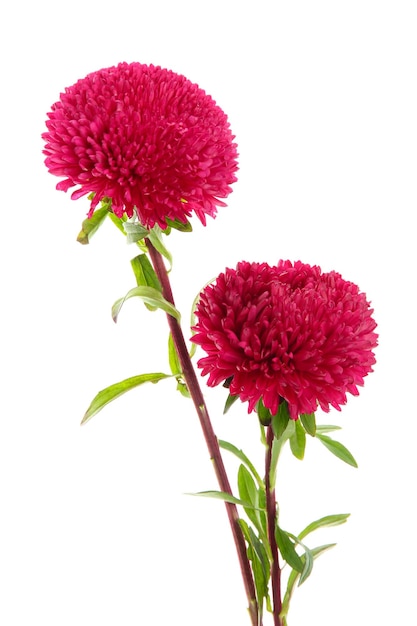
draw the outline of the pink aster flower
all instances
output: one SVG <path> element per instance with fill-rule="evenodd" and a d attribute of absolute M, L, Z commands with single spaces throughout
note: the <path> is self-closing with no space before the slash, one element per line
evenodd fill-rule
<path fill-rule="evenodd" d="M 319 267 L 296 262 L 281 261 L 274 268 L 266 264 L 240 262 L 235 269 L 228 269 L 202 291 L 196 310 L 197 322 L 192 340 L 208 354 L 197 362 L 204 376 L 208 374 L 208 383 L 211 387 L 230 379 L 230 393 L 249 403 L 248 410 L 253 411 L 259 399 L 275 415 L 282 399 L 287 401 L 291 419 L 297 419 L 299 415 L 313 413 L 319 405 L 326 413 L 331 406 L 337 409 L 347 401 L 346 392 L 358 395 L 358 386 L 363 385 L 365 376 L 370 372 L 375 361 L 373 350 L 377 344 L 376 326 L 369 303 L 356 285 L 345 280 L 336 272 L 322 273 Z"/>
<path fill-rule="evenodd" d="M 168 220 L 185 223 L 193 211 L 204 225 L 208 214 L 214 218 L 218 206 L 225 206 L 223 200 L 232 191 L 230 186 L 236 179 L 237 151 L 226 115 L 204 91 L 184 77 L 169 70 L 137 63 L 122 63 L 114 67 L 100 70 L 90 74 L 65 90 L 48 114 L 47 131 L 42 136 L 45 141 L 45 163 L 51 173 L 64 178 L 56 188 L 65 191 L 72 187 L 77 186 L 71 197 L 75 199 L 94 192 L 89 215 L 103 198 L 111 198 L 113 212 L 120 217 L 125 214 L 131 218 L 135 212 L 143 226 L 150 228 L 157 224 L 164 229 Z"/>

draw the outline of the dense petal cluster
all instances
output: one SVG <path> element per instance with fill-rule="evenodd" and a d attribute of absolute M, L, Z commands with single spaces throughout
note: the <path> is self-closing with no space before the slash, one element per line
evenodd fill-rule
<path fill-rule="evenodd" d="M 113 212 L 120 217 L 124 214 L 131 217 L 135 212 L 143 226 L 150 228 L 157 224 L 164 229 L 168 220 L 185 223 L 193 211 L 205 225 L 207 215 L 214 217 L 218 206 L 225 206 L 221 199 L 227 197 L 236 178 L 237 162 L 237 148 L 226 115 L 210 96 L 183 76 L 159 67 L 137 63 L 122 64 L 92 73 L 64 91 L 48 113 L 47 130 L 42 136 L 45 141 L 45 163 L 51 173 L 64 178 L 56 187 L 67 192 L 70 187 L 79 186 L 72 194 L 73 200 L 94 192 L 90 215 L 102 198 L 111 198 Z"/>
<path fill-rule="evenodd" d="M 240 262 L 235 269 L 228 269 L 202 291 L 196 310 L 197 322 L 192 340 L 208 354 L 197 362 L 204 375 L 209 375 L 208 384 L 213 387 L 231 378 L 230 393 L 249 403 L 248 410 L 253 411 L 260 398 L 272 414 L 276 414 L 281 398 L 287 401 L 291 418 L 297 419 L 299 415 L 313 413 L 319 405 L 326 412 L 332 406 L 339 410 L 346 401 L 346 392 L 358 395 L 358 385 L 363 385 L 364 377 L 370 372 L 375 361 L 373 350 L 377 344 L 376 324 L 372 316 L 373 311 L 365 296 L 354 283 L 345 281 L 337 272 L 322 273 L 318 266 L 312 266 L 299 262 L 281 261 L 274 268 L 266 264 Z"/>

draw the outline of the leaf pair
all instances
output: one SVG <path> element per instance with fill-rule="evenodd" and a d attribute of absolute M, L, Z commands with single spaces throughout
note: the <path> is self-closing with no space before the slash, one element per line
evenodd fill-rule
<path fill-rule="evenodd" d="M 292 565 L 288 559 L 287 562 L 293 567 L 288 578 L 286 592 L 283 599 L 281 612 L 280 616 L 283 621 L 283 625 L 287 625 L 286 618 L 288 612 L 291 598 L 298 580 L 298 587 L 306 580 L 311 573 L 313 566 L 314 560 L 323 553 L 336 545 L 334 543 L 322 545 L 312 549 L 307 548 L 302 541 L 306 536 L 318 529 L 342 524 L 347 521 L 349 514 L 336 514 L 323 517 L 311 523 L 299 533 L 297 537 L 284 532 L 281 528 L 277 535 L 277 543 L 281 542 L 281 544 L 287 552 L 287 557 L 289 552 L 295 551 L 295 544 L 301 545 L 304 550 L 304 554 L 299 555 Z M 293 559 L 293 553 L 290 558 Z"/>

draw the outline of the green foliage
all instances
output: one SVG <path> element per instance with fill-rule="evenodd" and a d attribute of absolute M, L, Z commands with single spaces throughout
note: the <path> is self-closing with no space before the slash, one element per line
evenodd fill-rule
<path fill-rule="evenodd" d="M 77 241 L 82 244 L 85 245 L 90 243 L 91 238 L 98 229 L 103 223 L 108 215 L 111 209 L 111 205 L 107 204 L 103 204 L 100 208 L 95 210 L 93 214 L 90 218 L 86 218 L 82 223 L 81 230 L 77 237 Z"/>
<path fill-rule="evenodd" d="M 289 575 L 288 579 L 286 592 L 283 599 L 282 603 L 282 607 L 281 611 L 280 616 L 282 620 L 283 626 L 288 626 L 286 618 L 288 614 L 290 602 L 297 582 L 300 578 L 300 572 L 293 568 Z M 323 553 L 336 545 L 335 543 L 319 546 L 309 551 L 314 560 Z M 306 559 L 306 555 L 304 553 L 300 558 L 304 568 L 305 563 Z"/>
<path fill-rule="evenodd" d="M 86 412 L 82 420 L 81 424 L 84 424 L 100 411 L 108 404 L 112 401 L 128 391 L 147 382 L 156 383 L 163 379 L 171 377 L 170 375 L 162 373 L 149 373 L 131 377 L 120 382 L 114 384 L 100 391 L 94 398 Z"/>
<path fill-rule="evenodd" d="M 124 224 L 127 220 L 128 219 L 125 214 L 121 217 L 116 216 L 111 210 L 108 216 L 122 234 L 126 237 L 126 232 L 124 228 Z"/>
<path fill-rule="evenodd" d="M 268 408 L 265 407 L 261 398 L 257 403 L 256 406 L 256 412 L 258 416 L 260 423 L 264 426 L 268 426 L 270 425 L 272 420 L 272 416 Z"/>
<path fill-rule="evenodd" d="M 264 482 L 263 481 L 253 464 L 249 459 L 244 453 L 244 452 L 232 444 L 223 440 L 219 440 L 219 444 L 220 448 L 228 451 L 235 455 L 238 459 L 242 461 L 250 471 L 258 484 L 259 488 L 265 490 Z"/>
<path fill-rule="evenodd" d="M 281 400 L 278 409 L 277 413 L 272 417 L 272 421 L 271 423 L 273 432 L 275 437 L 279 439 L 285 431 L 288 425 L 290 419 L 289 415 L 287 402 L 285 400 Z"/>
<path fill-rule="evenodd" d="M 330 432 L 336 431 L 337 430 L 341 430 L 341 426 L 331 425 L 317 425 L 316 429 L 316 433 L 323 434 Z"/>
<path fill-rule="evenodd" d="M 146 253 L 142 253 L 131 260 L 131 264 L 135 277 L 138 286 L 151 287 L 162 293 L 161 286 L 153 267 L 148 258 Z M 155 311 L 158 307 L 157 307 L 145 302 L 145 306 L 151 311 Z"/>
<path fill-rule="evenodd" d="M 303 571 L 304 566 L 303 562 L 298 554 L 295 549 L 295 544 L 290 537 L 289 533 L 288 533 L 281 528 L 277 524 L 275 532 L 275 538 L 280 552 L 284 560 L 294 569 L 300 573 Z"/>
<path fill-rule="evenodd" d="M 235 395 L 232 395 L 229 393 L 228 397 L 227 397 L 223 411 L 223 414 L 226 414 L 233 404 L 238 400 L 239 396 Z"/>
<path fill-rule="evenodd" d="M 335 543 L 319 546 L 313 549 L 307 548 L 301 540 L 311 533 L 321 528 L 339 525 L 347 521 L 349 514 L 337 514 L 323 517 L 311 523 L 301 531 L 297 537 L 291 535 L 295 543 L 297 543 L 304 548 L 304 554 L 300 555 L 300 559 L 302 564 L 302 568 L 301 572 L 297 567 L 294 566 L 288 577 L 286 592 L 283 599 L 282 606 L 281 616 L 283 620 L 283 625 L 287 624 L 286 617 L 288 613 L 290 601 L 293 594 L 296 583 L 300 586 L 307 578 L 311 573 L 313 566 L 314 560 L 324 552 L 336 545 Z"/>
<path fill-rule="evenodd" d="M 315 415 L 316 414 L 313 413 L 309 414 L 300 414 L 300 419 L 303 426 L 305 430 L 309 435 L 314 437 L 316 434 L 316 428 L 317 430 L 316 424 Z"/>
<path fill-rule="evenodd" d="M 168 226 L 166 230 L 164 230 L 165 234 L 169 234 L 171 229 L 173 228 L 181 232 L 192 232 L 192 226 L 190 222 L 188 220 L 184 223 L 177 219 L 174 220 L 174 221 L 167 218 L 166 222 Z"/>
<path fill-rule="evenodd" d="M 213 490 L 204 491 L 195 493 L 189 493 L 186 495 L 205 497 L 217 499 L 230 504 L 240 505 L 246 509 L 252 509 L 253 507 L 250 502 L 246 502 L 226 492 L 219 491 Z"/>
<path fill-rule="evenodd" d="M 132 243 L 136 243 L 142 240 L 147 237 L 149 233 L 148 229 L 144 228 L 139 222 L 127 220 L 123 223 L 123 227 L 125 231 L 127 239 L 128 244 Z"/>
<path fill-rule="evenodd" d="M 152 287 L 144 286 L 137 286 L 129 291 L 124 297 L 117 300 L 112 307 L 112 319 L 116 322 L 121 309 L 126 300 L 133 297 L 139 297 L 147 304 L 155 309 L 161 309 L 179 321 L 180 321 L 180 313 L 174 306 L 163 297 L 160 291 Z"/>
<path fill-rule="evenodd" d="M 177 381 L 177 389 L 184 397 L 189 398 L 191 397 L 187 386 L 184 380 L 181 366 L 180 362 L 171 332 L 169 333 L 168 344 L 168 357 L 170 369 L 172 373 L 175 377 Z"/>
<path fill-rule="evenodd" d="M 305 431 L 302 425 L 299 420 L 295 420 L 295 426 L 294 431 L 289 439 L 290 447 L 293 454 L 297 459 L 302 460 L 304 457 L 306 442 L 306 436 Z"/>
<path fill-rule="evenodd" d="M 342 444 L 323 434 L 317 433 L 317 439 L 334 455 L 342 460 L 346 463 L 356 468 L 358 467 L 357 463 L 353 456 L 347 448 Z"/>
<path fill-rule="evenodd" d="M 172 269 L 172 256 L 164 244 L 162 237 L 162 231 L 159 226 L 155 225 L 149 232 L 148 237 L 149 240 L 157 251 L 166 259 L 168 260 L 169 264 L 169 270 Z"/>
<path fill-rule="evenodd" d="M 346 522 L 350 514 L 336 514 L 323 517 L 311 523 L 298 534 L 298 539 L 301 540 L 307 536 L 307 535 L 316 530 L 325 527 L 340 525 Z"/>
<path fill-rule="evenodd" d="M 248 508 L 244 508 L 246 515 L 254 525 L 258 532 L 260 537 L 262 537 L 265 543 L 268 544 L 267 537 L 265 505 L 265 501 L 260 494 L 260 490 L 264 495 L 264 485 L 259 490 L 251 474 L 243 464 L 239 466 L 238 475 L 238 489 L 239 495 L 242 501 L 249 502 L 251 506 Z M 261 507 L 261 497 L 263 502 Z"/>
<path fill-rule="evenodd" d="M 248 558 L 251 564 L 254 580 L 259 617 L 263 615 L 263 606 L 266 599 L 267 608 L 270 608 L 270 604 L 269 589 L 268 585 L 270 577 L 270 561 L 264 544 L 256 535 L 251 527 L 243 519 L 239 519 L 239 523 L 248 546 L 247 551 Z"/>

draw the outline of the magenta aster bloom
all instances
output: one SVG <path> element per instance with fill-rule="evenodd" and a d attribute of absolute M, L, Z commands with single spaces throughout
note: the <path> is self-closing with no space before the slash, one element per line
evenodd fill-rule
<path fill-rule="evenodd" d="M 120 217 L 125 213 L 131 218 L 135 211 L 143 226 L 150 228 L 157 224 L 164 229 L 168 220 L 185 223 L 193 211 L 205 225 L 207 215 L 214 217 L 218 206 L 226 206 L 220 198 L 226 198 L 231 191 L 230 185 L 236 180 L 237 151 L 226 115 L 204 91 L 183 76 L 162 68 L 138 63 L 122 64 L 92 73 L 65 90 L 48 114 L 47 131 L 42 135 L 45 142 L 46 165 L 51 173 L 65 178 L 56 187 L 66 192 L 70 187 L 79 186 L 71 195 L 74 200 L 86 194 L 94 193 L 89 216 L 103 197 L 111 198 L 113 212 Z"/>
<path fill-rule="evenodd" d="M 375 361 L 373 350 L 377 344 L 376 326 L 369 303 L 355 284 L 346 281 L 336 272 L 322 273 L 319 267 L 296 262 L 280 261 L 275 268 L 264 264 L 240 262 L 235 269 L 228 269 L 202 291 L 196 310 L 197 322 L 192 340 L 208 354 L 197 362 L 204 375 L 209 375 L 208 384 L 213 387 L 231 378 L 230 393 L 249 403 L 248 410 L 253 411 L 260 398 L 272 414 L 276 414 L 281 399 L 287 400 L 291 419 L 297 419 L 299 415 L 313 413 L 319 405 L 326 413 L 331 405 L 338 410 L 347 401 L 346 392 L 358 395 L 358 385 L 363 385 L 364 377 L 370 372 Z"/>

